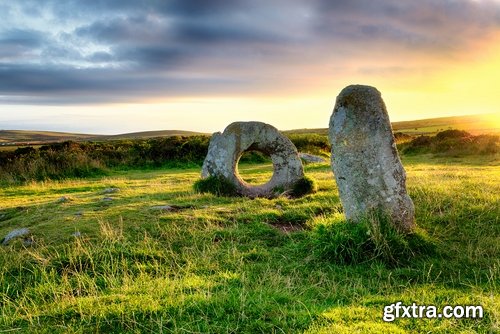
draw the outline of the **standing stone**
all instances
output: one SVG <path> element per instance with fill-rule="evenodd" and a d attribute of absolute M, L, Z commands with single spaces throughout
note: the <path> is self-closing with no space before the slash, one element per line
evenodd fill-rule
<path fill-rule="evenodd" d="M 389 216 L 394 226 L 402 232 L 410 232 L 414 226 L 414 206 L 406 190 L 406 174 L 398 155 L 394 137 L 386 108 L 379 91 L 374 87 L 358 85 L 352 85 L 343 89 L 337 98 L 335 107 L 329 123 L 329 138 L 332 145 L 332 167 L 339 191 L 340 197 L 347 219 L 354 221 L 367 216 L 373 211 L 380 211 Z"/>

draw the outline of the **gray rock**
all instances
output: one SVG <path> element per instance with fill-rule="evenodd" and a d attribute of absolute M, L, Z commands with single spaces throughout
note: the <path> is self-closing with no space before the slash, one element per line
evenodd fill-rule
<path fill-rule="evenodd" d="M 326 159 L 322 158 L 322 157 L 306 153 L 299 152 L 299 157 L 303 160 L 307 162 L 314 163 L 321 163 L 326 162 Z"/>
<path fill-rule="evenodd" d="M 23 246 L 27 246 L 26 247 L 34 245 L 35 241 L 33 237 L 31 236 L 24 238 L 22 242 Z"/>
<path fill-rule="evenodd" d="M 2 245 L 6 245 L 13 239 L 22 236 L 29 235 L 30 233 L 29 229 L 27 228 L 19 228 L 21 229 L 16 229 L 8 233 L 2 240 Z"/>
<path fill-rule="evenodd" d="M 105 202 L 110 202 L 114 200 L 112 197 L 105 197 L 101 200 Z"/>
<path fill-rule="evenodd" d="M 57 203 L 65 203 L 71 201 L 71 199 L 70 198 L 66 196 L 64 196 L 60 197 L 57 201 Z"/>
<path fill-rule="evenodd" d="M 76 231 L 73 233 L 72 232 L 72 236 L 76 238 L 81 237 L 82 234 L 80 233 L 82 232 Z"/>
<path fill-rule="evenodd" d="M 406 191 L 406 175 L 397 152 L 395 141 L 386 108 L 379 91 L 371 86 L 352 85 L 343 89 L 337 98 L 335 107 L 330 120 L 329 136 L 332 147 L 332 167 L 338 187 L 341 200 L 347 219 L 355 221 L 370 214 L 374 210 L 380 210 L 389 216 L 396 227 L 401 231 L 408 232 L 414 228 L 414 206 Z"/>
<path fill-rule="evenodd" d="M 120 191 L 120 189 L 118 188 L 108 188 L 104 189 L 101 193 L 103 194 L 107 194 L 116 193 Z"/>
<path fill-rule="evenodd" d="M 229 125 L 222 134 L 218 132 L 213 135 L 210 142 L 208 152 L 202 168 L 202 178 L 213 176 L 223 177 L 234 184 L 237 192 L 241 195 L 251 197 L 276 197 L 276 189 L 283 191 L 289 190 L 299 180 L 304 177 L 303 167 L 296 148 L 291 141 L 271 125 L 259 122 L 236 122 Z M 273 163 L 274 173 L 270 181 L 262 185 L 250 185 L 241 178 L 238 172 L 238 162 L 242 154 L 250 148 L 270 156 Z"/>
<path fill-rule="evenodd" d="M 152 206 L 151 208 L 152 210 L 169 211 L 173 211 L 177 209 L 177 208 L 174 207 L 169 205 L 161 205 L 157 206 Z"/>

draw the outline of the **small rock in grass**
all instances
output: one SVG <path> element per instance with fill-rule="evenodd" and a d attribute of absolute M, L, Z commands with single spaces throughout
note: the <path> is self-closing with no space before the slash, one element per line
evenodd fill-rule
<path fill-rule="evenodd" d="M 104 197 L 102 200 L 102 201 L 109 202 L 113 201 L 113 198 L 109 197 Z"/>
<path fill-rule="evenodd" d="M 322 157 L 306 153 L 303 153 L 299 152 L 299 157 L 306 162 L 315 163 L 322 163 L 327 161 L 323 158 Z"/>
<path fill-rule="evenodd" d="M 22 244 L 23 242 L 23 245 L 27 247 L 28 246 L 32 246 L 34 243 L 35 242 L 33 237 L 31 236 L 24 238 Z"/>
<path fill-rule="evenodd" d="M 80 217 L 83 216 L 83 211 L 79 211 L 75 213 L 75 217 L 76 216 Z"/>
<path fill-rule="evenodd" d="M 16 229 L 10 232 L 4 237 L 2 241 L 2 245 L 7 245 L 10 241 L 11 240 L 17 237 L 26 235 L 30 234 L 30 233 L 29 229 L 25 228 L 19 228 L 21 229 Z"/>
<path fill-rule="evenodd" d="M 107 188 L 102 191 L 102 194 L 107 194 L 116 193 L 120 191 L 120 189 L 118 188 Z"/>
<path fill-rule="evenodd" d="M 152 206 L 151 209 L 153 210 L 168 211 L 172 211 L 177 209 L 176 207 L 169 205 L 160 205 L 158 206 Z"/>
<path fill-rule="evenodd" d="M 70 201 L 70 198 L 66 196 L 64 196 L 60 197 L 57 201 L 57 203 L 65 203 Z"/>
<path fill-rule="evenodd" d="M 79 231 L 74 231 L 76 232 L 72 233 L 72 236 L 76 238 L 81 237 L 81 232 Z"/>

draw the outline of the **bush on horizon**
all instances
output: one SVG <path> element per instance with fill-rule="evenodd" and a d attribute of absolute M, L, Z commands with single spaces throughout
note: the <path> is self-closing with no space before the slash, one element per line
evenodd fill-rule
<path fill-rule="evenodd" d="M 401 153 L 409 155 L 431 153 L 436 155 L 451 156 L 480 155 L 488 155 L 500 153 L 500 136 L 496 135 L 479 135 L 475 136 L 465 131 L 459 130 L 446 130 L 436 134 L 435 136 L 428 136 L 422 135 L 413 139 L 413 140 L 402 145 L 400 149 Z"/>

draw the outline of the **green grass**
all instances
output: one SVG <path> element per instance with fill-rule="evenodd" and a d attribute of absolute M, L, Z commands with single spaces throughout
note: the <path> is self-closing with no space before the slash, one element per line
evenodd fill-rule
<path fill-rule="evenodd" d="M 191 186 L 199 177 L 199 168 L 132 170 L 113 171 L 106 177 L 28 183 L 0 188 L 0 237 L 15 228 L 29 227 L 35 244 L 24 247 L 20 239 L 0 248 L 0 332 L 19 333 L 416 333 L 495 333 L 500 329 L 500 236 L 499 211 L 500 177 L 498 158 L 433 158 L 423 155 L 402 158 L 407 171 L 409 192 L 414 201 L 420 234 L 433 242 L 434 250 L 417 254 L 403 263 L 393 263 L 380 256 L 364 257 L 350 263 L 340 262 L 330 238 L 345 246 L 342 236 L 356 236 L 351 232 L 343 232 L 342 210 L 329 164 L 306 165 L 306 175 L 316 180 L 317 193 L 297 199 L 254 199 L 222 197 L 195 193 Z M 397 302 L 442 305 L 480 304 L 485 308 L 485 318 L 481 320 L 439 319 L 400 319 L 388 324 L 382 321 L 383 306 Z M 255 176 L 255 182 L 269 180 L 270 172 L 244 163 L 240 168 Z M 172 211 L 153 210 L 152 205 L 173 205 Z M 107 187 L 119 187 L 120 193 L 101 194 Z M 57 203 L 60 196 L 68 196 L 69 202 Z M 78 238 L 71 236 L 76 230 L 82 235 Z M 107 195 L 115 200 L 102 201 Z"/>
<path fill-rule="evenodd" d="M 499 119 L 499 113 L 495 114 L 485 114 L 465 116 L 459 116 L 435 118 L 410 121 L 394 122 L 392 125 L 394 131 L 399 131 L 404 133 L 416 135 L 427 134 L 433 134 L 451 129 L 455 129 L 464 130 L 475 135 L 488 133 L 497 134 L 500 132 L 498 121 Z"/>

